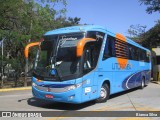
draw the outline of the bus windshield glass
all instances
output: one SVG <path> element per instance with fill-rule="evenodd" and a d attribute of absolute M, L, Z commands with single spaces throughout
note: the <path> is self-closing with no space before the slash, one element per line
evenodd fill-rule
<path fill-rule="evenodd" d="M 34 69 L 34 74 L 37 78 L 45 80 L 64 80 L 72 78 L 76 78 L 76 77 L 80 72 L 79 73 L 80 67 L 80 58 L 76 56 L 76 48 L 77 44 L 80 39 L 84 38 L 84 33 L 75 33 L 71 34 L 66 34 L 45 36 L 43 43 L 42 41 L 40 47 L 37 53 Z"/>

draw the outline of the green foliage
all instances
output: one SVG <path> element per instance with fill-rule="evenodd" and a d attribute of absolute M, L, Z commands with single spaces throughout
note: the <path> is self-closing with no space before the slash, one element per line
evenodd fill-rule
<path fill-rule="evenodd" d="M 129 38 L 133 40 L 138 43 L 141 43 L 142 41 L 141 36 L 144 32 L 145 33 L 146 26 L 144 25 L 136 24 L 138 25 L 131 25 L 129 29 L 127 31 L 129 35 L 130 36 L 126 36 Z"/>
<path fill-rule="evenodd" d="M 160 46 L 160 21 L 158 21 L 156 25 L 148 31 L 145 33 L 141 35 L 143 36 L 141 36 L 143 40 L 142 45 L 150 49 L 155 47 Z"/>
<path fill-rule="evenodd" d="M 150 14 L 153 12 L 160 12 L 160 0 L 140 0 L 138 1 L 142 3 L 140 4 L 143 4 L 147 6 L 146 12 Z"/>
<path fill-rule="evenodd" d="M 152 28 L 146 32 L 145 30 L 146 26 L 142 26 L 138 25 L 137 26 L 131 25 L 129 29 L 128 30 L 128 34 L 130 35 L 129 37 L 137 42 L 150 49 L 154 47 L 160 46 L 160 20 L 158 20 L 156 25 Z M 146 5 L 147 7 L 146 12 L 150 14 L 154 12 L 159 12 L 160 14 L 160 0 L 139 0 L 140 3 Z"/>
<path fill-rule="evenodd" d="M 128 37 L 136 42 L 140 43 L 141 45 L 145 47 L 150 49 L 155 47 L 160 46 L 160 20 L 158 21 L 157 22 L 157 23 L 154 27 L 147 31 L 143 30 L 142 28 L 144 28 L 144 26 L 141 28 L 141 27 L 139 28 L 138 26 L 138 28 L 133 25 L 128 30 L 129 35 L 131 35 Z M 140 30 L 142 29 L 143 31 Z"/>
<path fill-rule="evenodd" d="M 69 17 L 68 19 L 70 23 L 74 25 L 79 24 L 80 18 L 74 17 L 76 18 L 73 18 Z"/>
<path fill-rule="evenodd" d="M 130 25 L 130 28 L 128 29 L 128 33 L 130 36 L 131 37 L 135 37 L 139 36 L 144 33 L 147 26 L 146 25 L 142 25 L 138 24 L 136 25 Z"/>
<path fill-rule="evenodd" d="M 22 69 L 17 71 L 24 71 L 24 49 L 26 45 L 30 42 L 39 41 L 39 40 L 43 35 L 46 31 L 66 26 L 69 26 L 78 24 L 80 20 L 80 18 L 70 18 L 68 19 L 64 17 L 66 11 L 66 7 L 67 3 L 66 0 L 0 0 L 1 7 L 0 8 L 0 39 L 1 41 L 4 37 L 5 38 L 4 45 L 4 63 L 8 64 L 12 64 L 12 66 L 15 70 L 20 69 Z M 33 49 L 31 53 L 30 52 L 30 56 L 29 60 L 34 59 L 35 50 Z M 61 9 L 57 10 L 54 8 L 59 4 L 63 5 Z M 70 21 L 70 19 L 72 20 L 74 21 Z M 0 58 L 2 58 L 1 54 Z M 1 48 L 0 51 L 1 53 Z"/>

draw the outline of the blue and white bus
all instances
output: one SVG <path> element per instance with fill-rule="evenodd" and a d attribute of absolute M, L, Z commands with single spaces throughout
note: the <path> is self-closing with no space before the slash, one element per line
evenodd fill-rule
<path fill-rule="evenodd" d="M 110 95 L 116 93 L 138 87 L 144 88 L 143 87 L 150 82 L 151 72 L 150 51 L 131 40 L 118 33 L 114 33 L 105 28 L 100 26 L 90 25 L 84 26 L 77 26 L 62 28 L 46 32 L 44 35 L 44 40 L 40 42 L 36 57 L 33 75 L 32 80 L 32 89 L 33 95 L 37 98 L 46 100 L 50 100 L 58 102 L 72 103 L 77 104 L 93 100 L 95 100 L 98 102 L 106 102 Z"/>

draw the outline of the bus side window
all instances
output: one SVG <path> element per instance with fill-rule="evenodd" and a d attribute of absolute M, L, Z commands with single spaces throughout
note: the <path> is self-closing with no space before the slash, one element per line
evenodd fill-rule
<path fill-rule="evenodd" d="M 135 54 L 134 55 L 134 60 L 138 60 L 137 61 L 139 60 L 138 55 L 139 57 L 139 51 L 137 47 L 134 47 Z"/>
<path fill-rule="evenodd" d="M 144 62 L 145 62 L 145 51 L 143 49 L 139 48 L 139 61 Z"/>
<path fill-rule="evenodd" d="M 146 50 L 146 62 L 150 62 L 150 52 L 147 52 Z"/>
<path fill-rule="evenodd" d="M 131 45 L 128 45 L 129 55 L 128 53 L 128 57 L 131 61 L 133 58 L 133 53 Z"/>
<path fill-rule="evenodd" d="M 103 56 L 103 60 L 107 59 L 107 58 L 115 56 L 115 45 L 114 41 L 115 43 L 115 38 L 109 35 L 108 34 L 106 42 Z"/>
<path fill-rule="evenodd" d="M 85 47 L 84 54 L 83 59 L 84 57 L 83 66 L 83 73 L 85 73 L 85 74 L 89 72 L 95 68 L 97 63 L 99 54 L 97 53 L 99 53 L 97 47 L 95 47 L 95 43 L 87 43 Z"/>
<path fill-rule="evenodd" d="M 90 49 L 86 49 L 84 55 L 84 66 L 83 66 L 85 71 L 86 70 L 93 68 L 92 67 L 92 63 L 91 54 L 91 50 Z"/>
<path fill-rule="evenodd" d="M 135 60 L 135 50 L 133 46 L 131 46 L 132 48 L 132 60 Z"/>
<path fill-rule="evenodd" d="M 142 50 L 138 49 L 139 50 L 138 59 L 140 62 L 141 58 L 141 51 Z"/>

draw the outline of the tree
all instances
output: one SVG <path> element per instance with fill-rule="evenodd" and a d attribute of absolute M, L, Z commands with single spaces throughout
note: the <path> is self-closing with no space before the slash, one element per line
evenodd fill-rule
<path fill-rule="evenodd" d="M 130 35 L 130 38 L 141 44 L 145 47 L 149 48 L 150 49 L 154 47 L 160 46 L 160 20 L 157 20 L 157 22 L 155 26 L 149 30 L 147 31 L 145 31 L 146 26 L 143 26 L 139 25 L 135 27 L 132 24 L 128 30 L 128 34 Z M 160 12 L 160 0 L 140 0 L 138 1 L 142 3 L 140 4 L 144 4 L 148 6 L 146 10 L 147 12 L 147 13 L 151 14 L 153 12 Z"/>
<path fill-rule="evenodd" d="M 140 3 L 146 5 L 147 7 L 146 12 L 150 14 L 153 12 L 160 12 L 160 0 L 139 0 Z"/>
<path fill-rule="evenodd" d="M 73 18 L 69 17 L 68 20 L 71 24 L 76 25 L 78 25 L 79 24 L 80 18 L 77 17 Z"/>
<path fill-rule="evenodd" d="M 1 7 L 0 8 L 0 40 L 2 40 L 2 38 L 5 38 L 4 45 L 4 59 L 5 67 L 7 64 L 11 64 L 13 69 L 20 73 L 25 70 L 24 69 L 24 49 L 26 45 L 30 42 L 33 42 L 39 40 L 43 35 L 46 31 L 66 26 L 70 26 L 74 24 L 68 20 L 64 17 L 66 10 L 66 4 L 67 6 L 66 0 L 0 0 Z M 58 4 L 63 4 L 63 8 L 59 9 L 60 10 L 55 10 L 55 6 Z M 36 56 L 34 56 L 35 51 L 34 48 L 32 52 L 30 55 L 30 59 L 32 59 Z M 77 18 L 73 20 L 78 24 L 80 20 L 81 19 L 76 17 Z M 0 51 L 1 53 L 1 48 Z"/>
<path fill-rule="evenodd" d="M 143 39 L 142 44 L 145 48 L 146 47 L 150 49 L 155 47 L 160 46 L 160 21 L 158 21 L 156 25 L 145 33 L 143 35 Z"/>
<path fill-rule="evenodd" d="M 146 25 L 142 25 L 138 24 L 136 25 L 130 25 L 130 28 L 128 30 L 129 38 L 134 39 L 132 40 L 136 40 L 135 41 L 140 43 L 142 40 L 141 36 L 143 36 L 141 35 L 145 33 L 145 30 L 147 26 Z"/>

